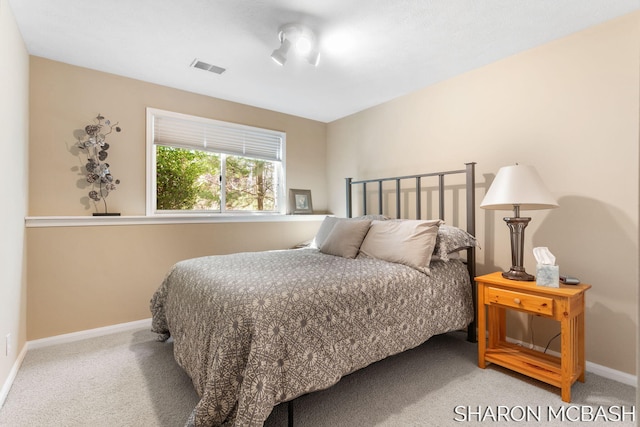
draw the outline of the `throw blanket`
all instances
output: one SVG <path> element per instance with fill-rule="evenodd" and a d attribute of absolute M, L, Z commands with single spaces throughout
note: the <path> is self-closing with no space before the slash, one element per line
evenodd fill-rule
<path fill-rule="evenodd" d="M 349 259 L 323 254 L 314 249 L 305 249 L 236 254 L 198 258 L 179 262 L 172 268 L 152 299 L 153 329 L 163 341 L 173 336 L 175 359 L 191 378 L 201 399 L 188 420 L 188 425 L 203 426 L 232 425 L 261 427 L 275 405 L 313 391 L 326 388 L 338 382 L 342 376 L 389 356 L 419 345 L 433 335 L 467 327 L 473 316 L 471 292 L 467 270 L 460 261 L 432 262 L 430 276 L 404 265 L 363 257 Z"/>

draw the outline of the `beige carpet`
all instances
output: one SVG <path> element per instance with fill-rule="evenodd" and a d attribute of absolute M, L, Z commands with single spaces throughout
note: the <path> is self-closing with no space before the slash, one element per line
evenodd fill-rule
<path fill-rule="evenodd" d="M 612 415 L 586 418 L 579 413 L 591 408 L 594 415 L 603 410 L 611 411 L 623 406 L 629 411 L 635 403 L 635 388 L 588 373 L 586 383 L 577 383 L 572 387 L 573 401 L 571 405 L 563 404 L 557 389 L 493 366 L 484 370 L 476 367 L 476 346 L 465 341 L 463 332 L 435 337 L 417 348 L 379 362 L 346 377 L 332 388 L 300 397 L 294 401 L 296 427 L 345 426 L 452 426 L 468 425 L 595 426 L 635 426 L 627 414 L 626 421 L 611 421 Z M 198 399 L 189 379 L 173 360 L 171 343 L 155 342 L 155 335 L 146 330 L 135 330 L 29 351 L 0 414 L 0 426 L 24 427 L 41 426 L 182 426 Z M 284 404 L 275 408 L 265 425 L 269 427 L 286 426 L 287 410 Z M 510 412 L 501 422 L 494 422 L 500 410 Z M 523 417 L 521 409 L 529 410 L 528 422 L 517 421 Z M 479 409 L 483 415 L 472 415 Z M 570 422 L 581 416 L 581 422 Z"/>

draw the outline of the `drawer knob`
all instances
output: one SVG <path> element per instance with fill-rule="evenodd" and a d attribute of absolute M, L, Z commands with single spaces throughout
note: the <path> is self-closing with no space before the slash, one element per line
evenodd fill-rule
<path fill-rule="evenodd" d="M 514 298 L 514 300 L 513 300 L 515 304 L 520 304 L 521 302 L 522 301 L 518 298 Z"/>

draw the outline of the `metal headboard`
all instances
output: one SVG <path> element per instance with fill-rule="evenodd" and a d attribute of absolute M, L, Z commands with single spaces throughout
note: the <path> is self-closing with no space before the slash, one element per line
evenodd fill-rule
<path fill-rule="evenodd" d="M 475 237 L 476 232 L 475 223 L 476 219 L 475 212 L 475 162 L 465 163 L 465 169 L 384 178 L 361 180 L 355 181 L 351 178 L 346 178 L 346 217 L 351 218 L 353 214 L 353 188 L 358 185 L 362 185 L 362 203 L 363 215 L 369 214 L 368 209 L 369 204 L 367 186 L 377 186 L 378 202 L 378 208 L 376 214 L 384 214 L 384 199 L 383 182 L 395 182 L 395 209 L 397 218 L 402 218 L 401 206 L 402 194 L 401 182 L 413 181 L 414 185 L 410 188 L 415 192 L 415 219 L 422 219 L 422 190 L 423 178 L 438 177 L 438 183 L 437 187 L 439 219 L 445 219 L 445 176 L 465 174 L 466 231 Z M 474 282 L 476 274 L 476 263 L 475 248 L 467 248 L 466 253 L 466 263 L 471 283 L 474 309 L 474 321 L 468 326 L 467 337 L 469 341 L 476 342 L 476 298 Z"/>

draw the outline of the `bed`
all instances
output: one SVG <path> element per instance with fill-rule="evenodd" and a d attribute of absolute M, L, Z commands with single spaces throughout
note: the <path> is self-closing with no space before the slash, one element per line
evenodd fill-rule
<path fill-rule="evenodd" d="M 468 328 L 468 340 L 475 341 L 474 300 L 470 278 L 475 275 L 474 200 L 474 163 L 461 170 L 361 181 L 347 180 L 347 214 L 345 218 L 326 217 L 311 245 L 296 249 L 211 256 L 180 261 L 172 267 L 151 300 L 152 325 L 160 340 L 174 339 L 174 358 L 191 378 L 200 400 L 186 424 L 196 426 L 261 426 L 278 403 L 291 401 L 301 395 L 329 387 L 348 374 L 389 356 L 420 345 L 433 335 Z M 442 195 L 445 191 L 444 176 L 465 175 L 466 230 L 435 220 L 421 220 L 421 195 L 433 189 L 422 190 L 422 180 L 431 176 L 439 180 L 435 190 Z M 400 207 L 407 202 L 400 183 L 410 180 L 415 198 L 415 219 L 401 219 Z M 391 219 L 383 215 L 389 192 L 385 190 L 385 180 L 396 184 L 396 218 Z M 372 182 L 378 194 L 378 211 L 371 215 Z M 352 219 L 355 193 L 363 215 Z M 440 198 L 439 218 L 444 218 L 444 199 Z"/>

